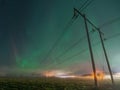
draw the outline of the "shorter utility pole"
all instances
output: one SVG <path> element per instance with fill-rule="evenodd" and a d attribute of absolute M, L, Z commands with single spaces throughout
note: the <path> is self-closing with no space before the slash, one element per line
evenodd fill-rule
<path fill-rule="evenodd" d="M 103 39 L 99 29 L 98 30 L 98 31 L 100 38 L 102 46 L 104 53 L 107 64 L 110 75 L 113 86 L 115 84 L 114 81 L 112 72 L 109 61 L 105 47 Z"/>

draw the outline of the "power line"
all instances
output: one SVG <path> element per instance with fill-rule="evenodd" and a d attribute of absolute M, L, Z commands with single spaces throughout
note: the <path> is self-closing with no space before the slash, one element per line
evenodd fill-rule
<path fill-rule="evenodd" d="M 78 17 L 74 11 L 74 15 L 68 24 L 63 31 L 63 32 L 60 36 L 56 41 L 52 47 L 48 52 L 46 56 L 43 60 L 44 61 L 48 58 L 53 50 L 58 44 L 61 39 L 64 35 L 67 30 L 65 29 L 68 29 L 71 24 L 72 26 L 72 24 L 77 18 Z M 81 6 L 81 10 L 83 6 L 84 7 L 84 5 L 90 0 L 88 0 Z M 84 8 L 84 9 L 85 9 L 86 8 Z"/>
<path fill-rule="evenodd" d="M 67 60 L 71 59 L 85 52 L 86 51 L 88 50 L 86 48 L 76 54 L 71 56 L 67 58 Z M 94 46 L 98 45 L 100 42 L 100 41 L 94 44 L 92 45 Z M 65 61 L 66 61 L 66 59 L 62 60 Z"/>
<path fill-rule="evenodd" d="M 76 46 L 83 40 L 84 40 L 86 36 L 83 36 L 81 39 L 76 42 L 71 46 L 68 48 L 58 56 L 56 58 L 55 56 L 54 63 L 56 60 L 60 60 L 60 58 L 64 56 L 64 55 L 70 51 Z M 92 30 L 88 33 L 93 33 L 95 31 Z M 56 63 L 57 63 L 57 62 L 56 61 Z"/>
<path fill-rule="evenodd" d="M 86 48 L 81 51 L 67 58 L 61 61 L 65 61 L 66 61 L 71 59 L 77 56 L 78 56 L 83 53 L 87 51 L 89 49 Z M 99 42 L 96 43 L 92 46 L 96 46 L 101 43 Z M 64 62 L 62 62 L 61 63 L 57 63 L 60 64 Z"/>
<path fill-rule="evenodd" d="M 63 53 L 56 58 L 58 58 L 65 54 L 66 53 L 71 49 L 76 46 L 76 45 L 80 43 L 80 41 L 84 39 L 85 37 L 86 36 L 82 37 L 79 41 L 75 43 L 70 47 L 63 52 L 65 53 Z M 89 6 L 94 0 L 89 1 L 91 0 L 86 0 L 83 4 L 79 10 L 83 10 Z M 84 6 L 85 6 L 85 7 L 84 8 Z"/>
<path fill-rule="evenodd" d="M 118 34 L 115 34 L 106 38 L 105 41 L 107 41 L 120 36 L 120 33 L 116 33 Z"/>
<path fill-rule="evenodd" d="M 94 0 L 89 1 L 88 3 L 86 3 L 85 7 L 81 9 L 81 12 L 87 8 Z"/>
<path fill-rule="evenodd" d="M 76 45 L 80 43 L 80 41 L 85 39 L 85 36 L 83 36 L 80 40 L 75 43 L 70 47 L 66 49 L 66 50 L 57 57 L 55 58 L 53 62 L 57 61 L 55 60 L 60 60 L 61 62 L 65 62 L 65 59 L 61 61 L 60 58 L 62 57 L 67 53 L 73 49 Z M 95 32 L 93 30 L 88 33 L 90 33 Z M 56 66 L 57 65 L 60 63 L 56 62 Z M 87 49 L 85 49 L 86 52 Z M 84 50 L 82 50 L 83 51 L 84 53 Z M 78 52 L 78 54 L 79 54 L 79 53 Z M 69 59 L 69 58 L 68 57 L 68 59 Z M 52 65 L 51 64 L 51 66 L 52 66 Z"/>
<path fill-rule="evenodd" d="M 120 17 L 118 17 L 116 18 L 111 20 L 99 26 L 100 29 L 108 26 L 111 24 L 115 23 L 119 21 L 120 21 Z"/>
<path fill-rule="evenodd" d="M 84 10 L 85 9 L 94 1 L 92 0 L 89 2 L 89 0 L 86 0 L 85 3 L 84 2 L 80 9 Z M 72 46 L 69 48 L 65 50 L 65 54 L 67 52 L 72 48 L 78 44 L 78 42 L 76 43 Z M 78 14 L 74 9 L 74 14 L 73 18 L 77 19 L 79 15 Z M 59 56 L 57 57 L 61 57 L 64 53 Z M 85 6 L 85 7 L 84 8 L 84 6 Z"/>
<path fill-rule="evenodd" d="M 83 36 L 81 39 L 76 42 L 71 46 L 68 48 L 57 57 L 56 56 L 57 59 L 61 57 L 67 53 L 80 43 L 80 42 L 86 38 L 86 36 Z M 88 32 L 91 33 L 93 33 L 93 31 Z"/>
<path fill-rule="evenodd" d="M 86 0 L 79 9 L 81 12 L 87 8 L 94 0 L 89 1 L 91 0 Z M 78 14 L 74 9 L 74 13 L 73 18 L 77 19 L 79 15 Z M 74 6 L 74 8 L 75 8 L 75 7 Z"/>
<path fill-rule="evenodd" d="M 94 30 L 96 30 L 102 34 L 104 35 L 104 33 L 99 30 L 101 29 L 97 28 L 97 26 L 92 23 L 88 18 L 85 18 L 88 23 L 93 27 L 96 29 Z M 74 8 L 75 11 L 79 14 L 80 14 L 80 16 L 84 18 L 84 14 L 81 13 L 78 9 Z"/>
<path fill-rule="evenodd" d="M 56 41 L 50 50 L 48 51 L 48 53 L 47 53 L 46 57 L 43 59 L 43 62 L 46 61 L 53 51 L 58 44 L 62 37 L 64 36 L 65 32 L 68 31 L 66 30 L 69 26 L 72 25 L 72 23 L 77 19 L 78 15 L 76 14 L 76 12 L 74 12 L 74 15 L 68 24 L 68 26 L 67 26 L 68 27 L 63 30 L 63 32 L 60 36 Z M 86 6 L 85 5 L 89 0 L 86 1 L 81 7 L 82 10 L 84 10 L 85 8 L 87 8 L 88 5 L 90 5 L 90 4 L 87 4 Z M 84 9 L 82 9 L 82 7 L 84 7 Z M 84 6 L 85 6 L 85 7 Z M 69 24 L 70 23 L 70 24 Z"/>
<path fill-rule="evenodd" d="M 55 58 L 60 58 L 61 57 L 71 50 L 76 46 L 83 40 L 84 40 L 85 36 L 83 37 L 78 41 L 73 44 L 73 45 L 68 48 L 62 53 L 57 57 Z"/>
<path fill-rule="evenodd" d="M 76 13 L 74 9 L 74 13 L 73 18 L 77 19 L 79 15 L 78 15 L 77 11 Z M 79 9 L 80 10 L 84 7 L 89 0 L 86 0 Z M 75 8 L 74 6 L 73 8 Z"/>
<path fill-rule="evenodd" d="M 63 31 L 56 41 L 55 42 L 52 47 L 48 52 L 46 56 L 43 60 L 43 62 L 46 61 L 51 54 L 58 44 L 59 42 L 66 33 L 67 32 L 69 27 L 70 27 L 74 20 L 75 19 L 71 19 L 63 30 Z"/>
<path fill-rule="evenodd" d="M 94 0 L 89 1 L 91 0 L 86 0 L 83 4 L 79 9 L 79 10 L 83 10 L 82 11 L 88 7 Z M 74 21 L 78 18 L 79 14 L 78 16 L 78 12 L 77 14 L 75 10 L 74 9 L 74 14 L 72 18 L 73 20 L 74 18 Z M 77 42 L 72 46 L 70 46 L 72 47 L 68 49 L 64 52 L 66 53 L 67 52 L 73 47 L 76 46 L 78 42 Z M 59 57 L 63 55 L 64 54 L 60 55 Z M 84 6 L 85 6 L 85 7 L 84 8 Z"/>
<path fill-rule="evenodd" d="M 84 7 L 89 1 L 90 0 L 86 0 L 79 9 L 80 10 L 82 10 Z"/>
<path fill-rule="evenodd" d="M 93 47 L 93 50 L 96 57 L 97 62 L 95 62 L 100 64 L 98 65 L 102 65 L 102 63 L 104 59 L 101 59 L 103 55 L 102 56 L 99 54 L 100 52 L 102 54 L 101 50 L 98 49 L 102 48 L 102 47 L 99 43 L 99 45 L 96 46 L 98 47 Z M 93 35 L 92 38 L 93 46 L 96 42 L 100 42 L 100 37 L 97 35 L 100 33 L 96 32 L 94 37 Z M 99 52 L 98 54 L 98 50 Z M 100 66 L 99 68 L 101 68 Z M 99 60 L 99 61 L 98 62 L 98 60 Z"/>

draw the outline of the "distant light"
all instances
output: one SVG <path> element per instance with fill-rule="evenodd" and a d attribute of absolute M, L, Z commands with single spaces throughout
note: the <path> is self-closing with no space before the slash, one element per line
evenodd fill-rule
<path fill-rule="evenodd" d="M 55 77 L 62 78 L 75 78 L 77 76 L 71 76 L 67 75 L 69 76 L 57 76 Z"/>
<path fill-rule="evenodd" d="M 52 70 L 50 71 L 44 71 L 43 74 L 44 76 L 49 77 L 56 77 L 69 75 L 67 74 L 69 73 L 61 70 Z"/>
<path fill-rule="evenodd" d="M 120 73 L 117 73 L 113 75 L 114 79 L 120 79 Z M 105 75 L 105 79 L 111 79 L 110 75 Z"/>

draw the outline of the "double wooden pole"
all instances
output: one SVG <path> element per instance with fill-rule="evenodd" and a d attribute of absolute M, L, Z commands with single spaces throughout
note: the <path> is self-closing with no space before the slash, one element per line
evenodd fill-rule
<path fill-rule="evenodd" d="M 88 43 L 90 53 L 92 65 L 94 76 L 95 87 L 98 87 L 97 75 L 96 70 L 94 58 L 92 49 L 92 45 L 91 44 L 89 32 L 87 22 L 89 23 L 98 31 L 102 46 L 104 53 L 108 68 L 111 78 L 112 83 L 114 86 L 114 81 L 112 72 L 108 58 L 104 43 L 102 36 L 103 33 L 101 32 L 99 28 L 98 28 L 88 19 L 87 19 L 85 15 L 80 12 L 80 11 L 75 8 L 74 7 L 74 11 L 78 13 L 79 15 L 83 17 L 85 25 L 86 32 Z"/>

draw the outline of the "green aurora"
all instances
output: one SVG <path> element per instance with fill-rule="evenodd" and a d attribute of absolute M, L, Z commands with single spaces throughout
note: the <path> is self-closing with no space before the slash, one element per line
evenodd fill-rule
<path fill-rule="evenodd" d="M 80 8 L 85 1 L 86 0 L 4 0 L 4 2 L 1 0 L 0 14 L 0 42 L 1 40 L 0 49 L 0 61 L 1 69 L 4 73 L 4 68 L 7 67 L 8 71 L 15 70 L 23 70 L 27 71 L 28 70 L 32 71 L 43 70 L 51 70 L 56 69 L 61 70 L 71 70 L 74 72 L 79 72 L 83 73 L 85 67 L 86 72 L 92 70 L 91 66 L 91 62 L 86 35 L 84 24 L 84 20 L 79 16 L 73 23 L 69 25 L 69 28 L 65 28 L 71 19 L 73 15 L 73 8 Z M 103 24 L 120 17 L 120 9 L 119 0 L 105 0 L 94 0 L 83 12 L 97 27 L 101 26 L 101 31 L 104 32 L 104 36 L 107 40 L 105 42 L 106 49 L 107 51 L 111 66 L 113 71 L 118 72 L 120 71 L 119 67 L 120 59 L 119 61 L 120 55 L 120 47 L 119 49 L 120 44 L 119 39 L 120 41 L 120 36 L 116 37 L 110 37 L 120 32 L 120 20 L 102 27 Z M 102 69 L 104 66 L 107 70 L 105 59 L 97 31 L 89 33 L 91 38 L 96 66 L 98 69 Z M 59 42 L 48 56 L 49 52 L 64 30 L 66 30 L 66 32 L 59 41 Z M 74 48 L 68 49 L 74 44 L 79 41 L 79 42 Z M 93 29 L 88 23 L 89 31 Z M 88 70 L 90 66 L 91 70 Z"/>

